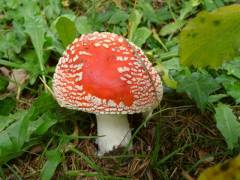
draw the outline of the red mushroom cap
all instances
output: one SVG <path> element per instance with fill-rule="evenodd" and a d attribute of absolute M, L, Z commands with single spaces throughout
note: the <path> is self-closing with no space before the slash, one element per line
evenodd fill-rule
<path fill-rule="evenodd" d="M 146 111 L 148 109 L 156 105 L 162 99 L 162 88 L 161 79 L 148 60 L 140 48 L 136 46 L 123 37 L 112 33 L 104 32 L 101 33 L 95 32 L 91 34 L 83 35 L 79 38 L 75 39 L 73 43 L 67 48 L 57 65 L 53 81 L 53 89 L 58 103 L 63 107 L 80 110 L 88 112 L 106 114 L 128 114 Z"/>

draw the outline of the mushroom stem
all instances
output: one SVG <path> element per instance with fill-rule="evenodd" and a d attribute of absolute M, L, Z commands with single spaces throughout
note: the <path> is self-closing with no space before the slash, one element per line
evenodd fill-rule
<path fill-rule="evenodd" d="M 98 138 L 96 142 L 98 144 L 99 152 L 98 150 L 98 155 L 100 156 L 120 146 L 122 147 L 127 146 L 131 138 L 131 132 L 130 127 L 128 121 L 127 115 L 105 114 L 98 114 L 97 116 L 96 114 L 97 124 L 97 130 L 98 136 L 103 136 Z"/>

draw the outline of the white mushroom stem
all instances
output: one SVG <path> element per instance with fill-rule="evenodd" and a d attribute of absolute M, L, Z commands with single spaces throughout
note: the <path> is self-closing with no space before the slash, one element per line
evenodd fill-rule
<path fill-rule="evenodd" d="M 98 155 L 100 156 L 114 149 L 114 148 L 127 146 L 131 138 L 131 132 L 127 117 L 127 115 L 107 114 L 98 114 L 97 116 L 96 114 L 97 124 L 97 132 L 98 136 L 103 136 L 98 138 L 96 142 L 98 144 L 99 152 L 98 150 Z"/>

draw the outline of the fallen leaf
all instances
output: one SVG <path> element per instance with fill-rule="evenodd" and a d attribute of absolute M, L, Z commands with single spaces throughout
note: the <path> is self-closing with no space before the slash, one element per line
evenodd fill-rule
<path fill-rule="evenodd" d="M 240 41 L 239 42 L 240 28 L 239 24 L 240 22 L 240 5 L 236 4 L 235 5 L 227 6 L 222 7 L 211 12 L 203 11 L 199 13 L 196 17 L 189 21 L 185 28 L 181 31 L 180 38 L 180 47 L 179 51 L 181 64 L 189 66 L 193 65 L 195 67 L 199 68 L 208 66 L 213 68 L 217 68 L 225 62 L 233 59 L 234 57 L 239 55 Z"/>
<path fill-rule="evenodd" d="M 3 76 L 7 77 L 11 77 L 10 76 L 11 71 L 5 67 L 0 67 L 0 72 Z"/>
<path fill-rule="evenodd" d="M 235 157 L 237 158 L 227 161 L 223 162 L 225 163 L 220 163 L 203 171 L 198 178 L 198 180 L 212 180 L 210 179 L 219 180 L 223 180 L 234 179 L 239 180 L 240 178 L 240 156 Z"/>
<path fill-rule="evenodd" d="M 22 69 L 13 69 L 11 75 L 10 80 L 11 80 L 7 88 L 8 91 L 16 92 L 17 91 L 17 87 L 18 87 L 24 84 L 28 78 L 28 75 L 26 71 Z"/>

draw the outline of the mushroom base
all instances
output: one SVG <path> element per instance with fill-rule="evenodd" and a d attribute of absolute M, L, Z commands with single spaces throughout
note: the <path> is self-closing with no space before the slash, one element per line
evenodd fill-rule
<path fill-rule="evenodd" d="M 97 144 L 99 149 L 98 154 L 100 156 L 116 148 L 121 147 L 127 146 L 131 138 L 131 132 L 130 127 L 128 121 L 127 115 L 100 114 L 96 115 L 97 123 L 97 132 L 98 136 L 103 136 L 98 138 L 96 141 Z"/>

